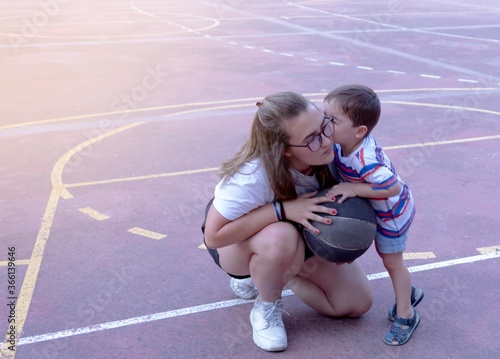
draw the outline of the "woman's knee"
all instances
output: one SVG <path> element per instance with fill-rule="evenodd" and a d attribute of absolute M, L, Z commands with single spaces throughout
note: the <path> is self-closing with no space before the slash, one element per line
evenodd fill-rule
<path fill-rule="evenodd" d="M 301 236 L 297 229 L 292 224 L 285 222 L 279 222 L 268 226 L 260 232 L 260 240 L 253 244 L 255 245 L 254 252 L 264 257 L 281 258 L 285 260 L 294 258 L 301 252 L 303 257 L 304 248 L 304 244 Z"/>
<path fill-rule="evenodd" d="M 365 292 L 360 294 L 352 308 L 351 311 L 348 316 L 353 318 L 357 318 L 360 317 L 369 311 L 373 304 L 373 296 L 371 290 Z"/>

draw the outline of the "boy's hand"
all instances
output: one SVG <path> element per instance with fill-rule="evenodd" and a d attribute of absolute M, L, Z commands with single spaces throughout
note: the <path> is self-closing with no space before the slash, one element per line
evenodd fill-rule
<path fill-rule="evenodd" d="M 341 197 L 338 201 L 338 203 L 342 203 L 348 198 L 353 197 L 357 197 L 358 195 L 356 191 L 356 184 L 352 183 L 346 183 L 348 182 L 344 183 L 341 183 L 334 186 L 328 191 L 327 196 L 331 196 L 335 197 L 337 196 L 341 196 Z"/>

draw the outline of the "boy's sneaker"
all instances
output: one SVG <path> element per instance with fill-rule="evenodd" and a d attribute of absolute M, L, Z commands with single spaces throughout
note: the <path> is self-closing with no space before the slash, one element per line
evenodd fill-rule
<path fill-rule="evenodd" d="M 284 351 L 287 347 L 287 337 L 282 318 L 282 314 L 283 308 L 281 299 L 274 302 L 260 302 L 256 300 L 250 314 L 250 320 L 253 330 L 253 339 L 255 344 L 262 349 L 268 351 Z"/>
<path fill-rule="evenodd" d="M 231 277 L 230 282 L 230 287 L 235 295 L 243 299 L 255 299 L 258 295 L 258 291 L 250 277 L 243 279 L 238 279 Z"/>

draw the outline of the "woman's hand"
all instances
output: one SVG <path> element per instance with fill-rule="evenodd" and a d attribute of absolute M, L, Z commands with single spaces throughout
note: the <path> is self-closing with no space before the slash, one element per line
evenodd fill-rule
<path fill-rule="evenodd" d="M 324 213 L 330 215 L 337 215 L 337 210 L 320 205 L 322 203 L 335 201 L 335 197 L 330 196 L 314 197 L 317 193 L 317 190 L 300 196 L 296 199 L 283 202 L 287 219 L 300 224 L 314 233 L 319 234 L 319 230 L 310 223 L 311 220 L 327 224 L 331 224 L 331 220 L 316 213 Z"/>

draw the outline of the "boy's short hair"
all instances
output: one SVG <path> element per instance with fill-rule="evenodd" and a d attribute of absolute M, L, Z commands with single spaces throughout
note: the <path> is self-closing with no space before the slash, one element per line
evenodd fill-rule
<path fill-rule="evenodd" d="M 367 135 L 371 132 L 378 122 L 381 111 L 380 101 L 376 93 L 370 88 L 366 86 L 357 84 L 351 84 L 338 87 L 328 93 L 324 100 L 326 102 L 330 103 L 334 101 L 338 104 L 339 108 L 349 117 L 355 127 L 363 125 L 368 128 Z"/>

